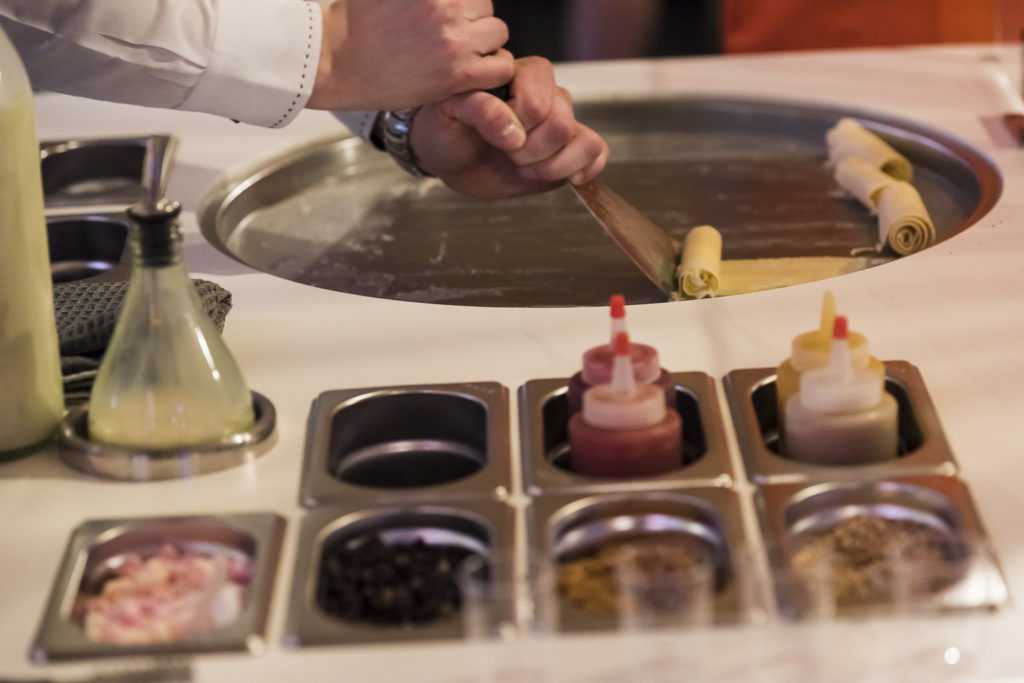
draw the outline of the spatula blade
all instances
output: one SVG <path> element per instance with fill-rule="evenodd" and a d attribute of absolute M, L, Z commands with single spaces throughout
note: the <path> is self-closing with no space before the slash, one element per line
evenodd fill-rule
<path fill-rule="evenodd" d="M 649 279 L 666 294 L 672 295 L 679 289 L 676 274 L 682 246 L 664 230 L 603 183 L 598 177 L 586 183 L 572 186 L 578 197 L 606 232 L 643 273 Z"/>

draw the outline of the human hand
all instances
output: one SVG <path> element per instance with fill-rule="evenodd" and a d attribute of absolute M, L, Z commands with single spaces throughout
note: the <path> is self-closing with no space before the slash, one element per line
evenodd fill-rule
<path fill-rule="evenodd" d="M 511 80 L 514 74 L 513 56 L 501 48 L 508 39 L 508 27 L 494 15 L 491 0 L 337 0 L 323 7 L 323 33 L 317 74 L 307 107 L 314 109 L 398 109 L 441 100 L 460 92 L 497 87 Z"/>
<path fill-rule="evenodd" d="M 568 91 L 557 86 L 550 61 L 539 57 L 517 59 L 515 77 L 510 84 L 511 96 L 507 103 L 489 94 L 478 91 L 460 94 L 438 103 L 422 106 L 414 119 L 410 135 L 410 144 L 420 167 L 438 177 L 450 187 L 465 194 L 485 198 L 498 198 L 544 191 L 557 187 L 566 181 L 581 184 L 597 175 L 604 166 L 608 156 L 608 145 L 596 132 L 576 121 Z"/>

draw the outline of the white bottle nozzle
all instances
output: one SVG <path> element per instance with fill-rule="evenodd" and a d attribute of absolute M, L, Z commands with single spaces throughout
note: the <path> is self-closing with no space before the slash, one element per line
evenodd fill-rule
<path fill-rule="evenodd" d="M 842 380 L 849 380 L 854 375 L 854 366 L 848 339 L 848 321 L 846 316 L 835 316 L 832 334 L 832 342 L 829 366 L 831 374 L 836 378 Z"/>
<path fill-rule="evenodd" d="M 610 310 L 611 332 L 608 344 L 602 344 L 587 350 L 583 355 L 583 367 L 580 375 L 586 384 L 592 386 L 609 383 L 614 364 L 615 350 L 615 340 L 618 334 L 627 332 L 625 320 L 625 301 L 623 295 L 612 295 L 610 299 Z M 631 359 L 635 379 L 640 382 L 651 383 L 657 381 L 662 371 L 656 349 L 648 345 L 629 342 L 627 354 Z"/>
<path fill-rule="evenodd" d="M 610 383 L 597 385 L 584 392 L 582 408 L 583 420 L 589 424 L 608 429 L 633 429 L 651 426 L 663 421 L 667 409 L 664 392 L 660 387 L 636 381 L 633 372 L 630 344 L 628 334 L 619 332 L 615 339 L 612 377 Z"/>
<path fill-rule="evenodd" d="M 613 369 L 611 383 L 612 390 L 618 397 L 629 398 L 636 394 L 636 381 L 634 375 L 631 354 L 631 349 L 628 334 L 624 332 L 616 334 L 613 342 L 614 352 Z"/>
<path fill-rule="evenodd" d="M 835 299 L 831 291 L 825 291 L 822 303 L 819 328 L 799 335 L 793 339 L 791 346 L 790 362 L 797 373 L 829 365 L 833 346 L 833 334 L 837 317 Z M 847 325 L 846 339 L 854 367 L 867 367 L 870 361 L 870 352 L 866 338 L 861 334 L 850 331 Z"/>
<path fill-rule="evenodd" d="M 884 390 L 884 379 L 868 369 L 855 367 L 848 339 L 848 322 L 846 316 L 836 316 L 833 329 L 833 341 L 828 365 L 819 369 L 805 371 L 801 376 L 799 394 L 799 400 L 803 405 L 818 411 L 833 413 L 864 409 L 879 404 Z"/>
<path fill-rule="evenodd" d="M 611 328 L 611 333 L 610 342 L 614 347 L 616 336 L 620 333 L 626 333 L 625 314 L 625 301 L 623 295 L 612 295 L 609 302 L 610 306 Z"/>

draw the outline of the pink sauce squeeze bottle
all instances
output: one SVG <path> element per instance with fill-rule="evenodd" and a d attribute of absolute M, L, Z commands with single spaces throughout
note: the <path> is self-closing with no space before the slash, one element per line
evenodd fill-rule
<path fill-rule="evenodd" d="M 786 402 L 784 415 L 786 439 L 784 451 L 786 456 L 795 460 L 824 465 L 853 465 L 895 459 L 898 455 L 898 406 L 893 396 L 885 391 L 883 378 L 870 369 L 855 365 L 849 342 L 846 316 L 835 316 L 829 365 L 821 368 L 805 371 L 800 378 L 799 391 Z"/>
<path fill-rule="evenodd" d="M 678 412 L 665 406 L 664 391 L 660 386 L 635 381 L 629 336 L 622 331 L 615 336 L 612 374 L 609 382 L 591 387 L 584 392 L 582 410 L 571 417 L 569 424 L 569 470 L 580 474 L 608 478 L 622 478 L 655 475 L 681 467 L 683 458 L 682 422 Z"/>
<path fill-rule="evenodd" d="M 583 368 L 570 378 L 567 391 L 568 415 L 572 416 L 581 409 L 583 393 L 590 387 L 607 383 L 611 380 L 614 355 L 613 343 L 618 332 L 626 332 L 625 317 L 625 303 L 623 295 L 612 295 L 610 299 L 611 331 L 610 343 L 589 348 L 583 355 Z M 630 355 L 636 381 L 644 383 L 655 384 L 663 389 L 666 405 L 674 410 L 676 403 L 676 384 L 670 373 L 660 367 L 657 349 L 645 344 L 630 343 Z"/>

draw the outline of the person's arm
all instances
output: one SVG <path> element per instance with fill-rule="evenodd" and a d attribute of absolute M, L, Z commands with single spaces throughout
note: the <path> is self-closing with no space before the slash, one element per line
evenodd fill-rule
<path fill-rule="evenodd" d="M 0 22 L 19 52 L 35 88 L 98 99 L 155 107 L 202 111 L 262 126 L 280 126 L 290 121 L 307 102 L 316 73 L 321 34 L 321 13 L 317 5 L 291 0 L 262 0 L 256 12 L 252 0 L 34 0 L 27 2 L 0 0 Z"/>
<path fill-rule="evenodd" d="M 459 92 L 497 87 L 510 80 L 514 73 L 513 56 L 502 47 L 508 39 L 508 29 L 504 22 L 494 16 L 492 0 L 339 0 L 323 7 L 323 43 L 316 81 L 308 106 L 315 109 L 397 109 L 441 100 Z"/>
<path fill-rule="evenodd" d="M 410 143 L 416 162 L 422 170 L 439 178 L 448 186 L 463 193 L 484 198 L 497 198 L 549 190 L 567 182 L 581 184 L 594 177 L 603 169 L 608 157 L 608 145 L 597 133 L 576 120 L 568 92 L 556 84 L 552 65 L 544 58 L 528 57 L 516 61 L 516 76 L 510 84 L 511 96 L 507 103 L 483 91 L 456 95 L 442 102 L 420 108 L 412 122 Z"/>
<path fill-rule="evenodd" d="M 334 109 L 386 109 L 406 103 L 438 100 L 465 89 L 494 86 L 512 77 L 512 56 L 498 49 L 508 35 L 504 24 L 489 14 L 491 0 L 340 0 L 327 6 L 292 0 L 0 0 L 0 23 L 20 52 L 35 88 L 94 98 L 150 106 L 201 111 L 272 128 L 288 123 L 303 107 Z M 433 11 L 451 22 L 374 24 L 372 18 L 380 19 L 403 9 L 422 20 Z"/>

